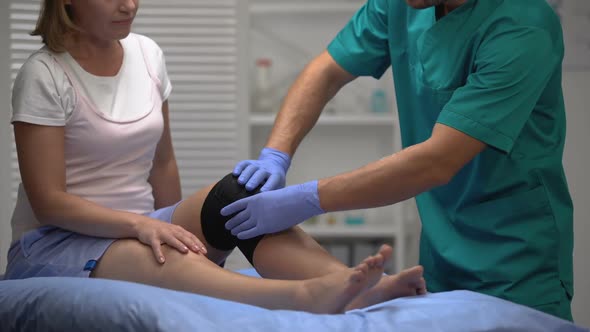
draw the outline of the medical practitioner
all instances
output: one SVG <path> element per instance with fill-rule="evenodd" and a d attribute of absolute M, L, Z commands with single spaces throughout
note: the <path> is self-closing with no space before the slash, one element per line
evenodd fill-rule
<path fill-rule="evenodd" d="M 237 165 L 234 172 L 249 190 L 262 184 L 263 193 L 240 200 L 220 210 L 223 215 L 238 214 L 225 225 L 241 239 L 280 231 L 324 212 L 385 206 L 416 197 L 422 223 L 420 259 L 431 292 L 466 289 L 510 300 L 572 321 L 570 305 L 573 294 L 572 260 L 573 240 L 573 208 L 562 164 L 562 156 L 566 133 L 566 122 L 561 82 L 564 47 L 559 19 L 545 0 L 368 0 L 328 46 L 327 50 L 308 64 L 289 91 L 267 143 L 258 160 L 246 160 Z M 313 127 L 326 103 L 345 85 L 359 76 L 381 77 L 390 66 L 394 75 L 403 150 L 348 173 L 283 188 L 291 159 L 303 138 Z"/>

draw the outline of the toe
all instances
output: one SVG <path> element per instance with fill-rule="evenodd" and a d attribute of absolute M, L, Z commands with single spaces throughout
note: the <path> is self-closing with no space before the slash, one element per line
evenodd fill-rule
<path fill-rule="evenodd" d="M 391 258 L 393 252 L 393 248 L 390 246 L 385 244 L 380 247 L 379 254 L 381 254 L 383 256 L 384 260 L 387 260 Z"/>
<path fill-rule="evenodd" d="M 376 260 L 376 256 L 369 256 L 363 260 L 363 263 L 368 265 L 369 268 L 373 268 L 375 265 Z"/>
<path fill-rule="evenodd" d="M 354 269 L 355 273 L 353 273 L 353 277 L 354 281 L 359 282 L 367 278 L 369 268 L 367 264 L 363 262 L 355 267 Z"/>

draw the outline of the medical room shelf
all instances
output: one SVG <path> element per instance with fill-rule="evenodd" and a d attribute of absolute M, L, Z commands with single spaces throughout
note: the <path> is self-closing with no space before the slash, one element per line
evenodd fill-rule
<path fill-rule="evenodd" d="M 349 13 L 351 14 L 358 10 L 363 4 L 363 2 L 357 1 L 337 1 L 339 2 L 322 0 L 315 2 L 306 2 L 284 3 L 252 3 L 250 10 L 251 14 L 282 14 L 305 13 L 314 14 L 337 13 Z"/>
<path fill-rule="evenodd" d="M 391 127 L 396 125 L 396 120 L 391 112 L 386 114 L 349 115 L 322 115 L 319 119 L 317 125 L 350 125 L 373 126 L 380 126 Z M 272 126 L 275 120 L 276 114 L 258 114 L 250 116 L 250 124 L 253 126 Z"/>
<path fill-rule="evenodd" d="M 303 225 L 302 229 L 311 236 L 318 239 L 336 239 L 340 238 L 351 239 L 361 239 L 392 238 L 396 232 L 396 228 L 392 225 L 382 225 L 360 226 L 343 226 L 339 225 L 329 226 L 317 226 Z"/>

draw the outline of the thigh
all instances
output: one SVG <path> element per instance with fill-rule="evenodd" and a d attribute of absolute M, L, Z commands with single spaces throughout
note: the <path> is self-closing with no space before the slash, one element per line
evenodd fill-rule
<path fill-rule="evenodd" d="M 128 240 L 119 240 L 112 244 L 103 257 L 94 271 L 91 277 L 135 282 L 170 289 L 189 292 L 276 309 L 296 309 L 290 305 L 295 303 L 295 297 L 303 283 L 264 279 L 242 275 L 222 268 L 212 262 L 203 255 L 190 252 L 183 254 L 163 244 L 163 251 L 167 261 L 163 264 L 157 263 L 150 247 L 144 245 L 137 240 Z"/>
<path fill-rule="evenodd" d="M 198 264 L 206 267 L 217 266 L 202 255 L 191 252 L 184 254 L 166 245 L 162 245 L 162 250 L 166 259 L 166 264 L 159 264 L 154 257 L 152 248 L 134 239 L 122 239 L 113 242 L 100 259 L 96 267 L 90 276 L 94 278 L 100 278 L 129 281 L 169 288 L 178 289 L 177 287 L 170 287 L 169 282 L 170 278 L 178 273 L 183 273 L 183 271 L 174 271 L 175 267 L 180 265 L 191 266 Z"/>
<path fill-rule="evenodd" d="M 8 263 L 6 273 L 6 278 L 17 279 L 35 277 L 89 277 L 91 269 L 88 264 L 97 260 L 103 255 L 114 240 L 106 238 L 95 237 L 79 234 L 51 226 L 44 226 L 25 233 L 11 248 L 8 255 Z"/>
<path fill-rule="evenodd" d="M 181 226 L 199 238 L 205 245 L 207 249 L 207 257 L 212 261 L 218 264 L 223 263 L 231 251 L 222 251 L 214 248 L 207 242 L 203 234 L 201 223 L 201 209 L 205 200 L 213 185 L 212 185 L 200 190 L 188 198 L 182 201 L 176 208 L 172 216 L 171 223 Z"/>

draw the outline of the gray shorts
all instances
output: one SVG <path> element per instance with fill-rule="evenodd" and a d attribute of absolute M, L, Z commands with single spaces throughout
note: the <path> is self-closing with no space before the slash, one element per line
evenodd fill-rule
<path fill-rule="evenodd" d="M 52 226 L 44 226 L 26 233 L 11 245 L 8 254 L 8 264 L 6 270 L 5 279 L 20 279 L 34 277 L 54 277 L 58 276 L 77 277 L 89 277 L 97 262 L 116 239 L 93 237 L 72 232 Z M 145 214 L 152 218 L 171 223 L 172 216 L 179 203 Z"/>

